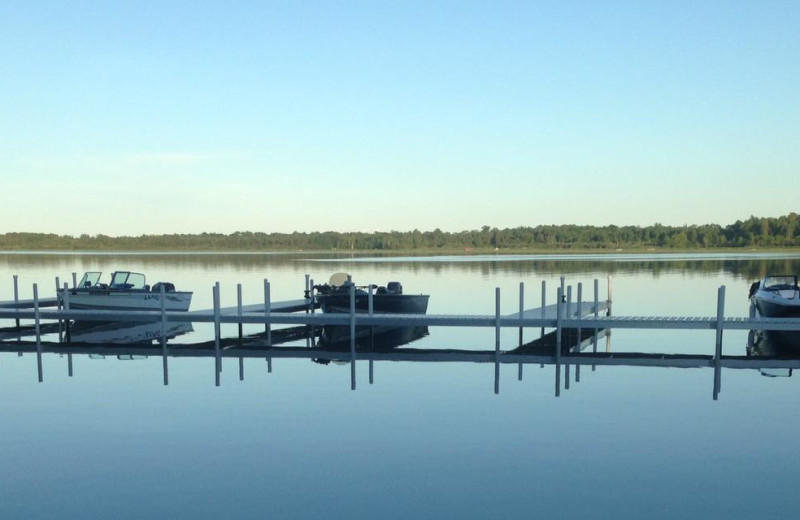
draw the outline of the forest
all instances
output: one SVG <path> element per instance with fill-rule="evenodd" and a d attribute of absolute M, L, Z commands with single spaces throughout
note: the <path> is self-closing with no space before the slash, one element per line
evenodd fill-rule
<path fill-rule="evenodd" d="M 161 251 L 330 251 L 367 250 L 389 252 L 415 251 L 436 252 L 508 251 L 555 251 L 566 250 L 585 251 L 648 250 L 652 249 L 683 250 L 725 248 L 785 248 L 800 247 L 800 215 L 791 213 L 785 216 L 766 218 L 752 216 L 726 226 L 714 224 L 674 226 L 661 225 L 639 226 L 542 225 L 501 229 L 485 226 L 478 230 L 447 232 L 437 228 L 432 231 L 344 232 L 299 232 L 289 233 L 253 232 L 148 235 L 114 237 L 101 234 L 76 236 L 41 233 L 10 232 L 0 235 L 0 250 L 18 250 Z"/>

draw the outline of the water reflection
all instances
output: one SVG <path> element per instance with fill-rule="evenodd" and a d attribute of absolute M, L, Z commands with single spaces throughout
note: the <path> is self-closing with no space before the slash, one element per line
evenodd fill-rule
<path fill-rule="evenodd" d="M 770 255 L 752 256 L 718 253 L 674 255 L 620 255 L 610 254 L 588 255 L 543 255 L 483 256 L 472 259 L 469 255 L 454 257 L 398 257 L 377 253 L 371 257 L 357 256 L 339 253 L 181 253 L 109 253 L 105 254 L 91 253 L 10 253 L 0 254 L 0 270 L 12 273 L 28 270 L 46 268 L 56 273 L 80 265 L 82 269 L 96 268 L 98 264 L 123 266 L 146 263 L 149 269 L 158 271 L 197 270 L 208 272 L 223 270 L 241 273 L 245 272 L 262 273 L 292 270 L 316 271 L 321 263 L 350 264 L 357 262 L 360 267 L 382 268 L 396 264 L 407 271 L 440 274 L 452 273 L 489 275 L 507 273 L 522 275 L 557 276 L 591 272 L 615 275 L 647 272 L 655 277 L 675 273 L 710 274 L 725 273 L 740 279 L 751 280 L 759 279 L 770 273 L 792 273 L 800 271 L 800 257 L 792 255 Z"/>
<path fill-rule="evenodd" d="M 385 351 L 414 342 L 429 335 L 428 326 L 405 327 L 373 326 L 375 327 L 357 326 L 354 344 L 357 351 Z M 351 349 L 351 343 L 350 326 L 325 326 L 322 330 L 317 343 L 318 348 L 330 350 Z"/>
<path fill-rule="evenodd" d="M 78 343 L 103 344 L 150 344 L 161 341 L 163 337 L 168 340 L 194 331 L 192 323 L 171 323 L 167 322 L 164 326 L 164 334 L 162 334 L 162 322 L 105 322 L 77 321 L 71 324 L 71 342 Z"/>
<path fill-rule="evenodd" d="M 181 358 L 211 358 L 215 361 L 215 385 L 220 386 L 223 360 L 238 360 L 240 380 L 244 380 L 245 360 L 259 358 L 268 362 L 268 372 L 272 371 L 272 359 L 305 359 L 324 365 L 332 363 L 349 365 L 351 389 L 356 389 L 356 363 L 368 362 L 370 385 L 374 380 L 374 364 L 379 362 L 452 363 L 481 363 L 494 365 L 494 392 L 500 393 L 500 365 L 518 365 L 518 379 L 522 381 L 524 365 L 554 368 L 555 396 L 581 380 L 581 367 L 591 366 L 593 372 L 600 366 L 696 368 L 714 368 L 713 398 L 717 399 L 720 389 L 722 368 L 754 369 L 769 377 L 791 376 L 794 368 L 800 367 L 797 333 L 787 345 L 786 336 L 751 331 L 746 356 L 725 356 L 721 360 L 709 355 L 657 354 L 630 352 L 613 353 L 610 349 L 610 330 L 564 329 L 560 340 L 554 331 L 509 350 L 500 350 L 498 345 L 477 350 L 445 348 L 414 348 L 413 342 L 430 335 L 428 327 L 357 327 L 355 337 L 351 339 L 349 326 L 328 327 L 296 326 L 260 333 L 190 344 L 169 344 L 161 339 L 161 323 L 136 323 L 118 322 L 102 324 L 76 323 L 72 343 L 63 341 L 41 342 L 30 341 L 0 342 L 0 352 L 36 353 L 40 381 L 43 381 L 42 354 L 67 355 L 69 376 L 73 375 L 73 356 L 86 355 L 92 358 L 115 357 L 122 360 L 159 358 L 163 360 L 164 385 L 169 385 L 169 361 Z M 166 323 L 167 336 L 174 337 L 189 331 L 190 325 Z M 604 348 L 597 348 L 604 337 Z"/>

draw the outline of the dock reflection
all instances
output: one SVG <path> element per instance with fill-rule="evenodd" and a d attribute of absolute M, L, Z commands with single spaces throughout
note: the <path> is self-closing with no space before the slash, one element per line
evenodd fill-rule
<path fill-rule="evenodd" d="M 493 348 L 456 349 L 452 348 L 431 348 L 427 341 L 418 346 L 414 343 L 431 335 L 427 327 L 356 327 L 352 344 L 349 326 L 327 327 L 297 326 L 271 330 L 260 333 L 193 343 L 170 344 L 169 340 L 191 331 L 191 325 L 165 322 L 145 323 L 118 322 L 101 324 L 72 323 L 72 341 L 58 335 L 60 341 L 0 341 L 0 352 L 36 355 L 39 380 L 43 381 L 42 355 L 53 354 L 67 358 L 69 375 L 73 376 L 73 356 L 86 355 L 93 358 L 114 357 L 121 359 L 161 358 L 165 385 L 169 385 L 169 363 L 182 358 L 211 358 L 215 361 L 214 378 L 217 387 L 221 384 L 223 363 L 238 360 L 239 380 L 244 380 L 246 359 L 266 359 L 268 372 L 272 372 L 273 361 L 281 359 L 302 359 L 324 364 L 349 364 L 351 389 L 356 389 L 356 366 L 368 362 L 369 384 L 373 384 L 376 363 L 390 362 L 437 363 L 476 363 L 494 366 L 494 392 L 499 394 L 501 365 L 518 365 L 518 379 L 522 380 L 524 366 L 555 367 L 555 396 L 581 380 L 581 367 L 618 366 L 661 368 L 714 368 L 713 398 L 719 395 L 721 368 L 757 370 L 769 377 L 791 376 L 793 369 L 800 368 L 800 342 L 796 336 L 751 331 L 746 355 L 716 357 L 708 354 L 665 354 L 634 352 L 610 352 L 610 330 L 600 329 L 563 329 L 561 338 L 553 331 L 531 341 L 501 350 L 499 340 Z M 151 362 L 139 366 L 153 367 Z M 598 348 L 605 337 L 604 348 Z"/>

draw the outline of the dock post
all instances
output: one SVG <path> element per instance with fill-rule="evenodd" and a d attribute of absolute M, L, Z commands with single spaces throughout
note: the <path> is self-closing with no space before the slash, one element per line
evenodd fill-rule
<path fill-rule="evenodd" d="M 72 353 L 68 353 L 67 355 L 68 363 L 68 377 L 73 377 L 73 364 Z"/>
<path fill-rule="evenodd" d="M 268 347 L 271 347 L 271 325 L 269 320 L 271 312 L 271 305 L 270 284 L 268 279 L 264 279 L 264 301 L 265 323 L 265 332 L 267 344 Z"/>
<path fill-rule="evenodd" d="M 721 366 L 722 346 L 724 311 L 725 289 L 725 285 L 719 287 L 718 291 L 717 308 L 716 333 L 716 338 L 714 363 L 714 382 L 713 399 L 717 401 L 719 392 L 721 391 Z"/>
<path fill-rule="evenodd" d="M 369 383 L 371 386 L 374 382 L 374 378 L 373 376 L 374 370 L 374 362 L 371 358 L 369 361 Z"/>
<path fill-rule="evenodd" d="M 524 282 L 520 282 L 519 291 L 519 306 L 520 322 L 523 318 L 524 308 Z M 523 364 L 521 360 L 518 366 L 518 380 L 521 381 L 523 376 Z M 523 343 L 523 328 L 521 325 L 519 328 L 519 347 L 522 347 Z"/>
<path fill-rule="evenodd" d="M 56 275 L 56 310 L 59 311 L 58 316 L 58 341 L 60 344 L 64 334 L 64 320 L 61 319 L 61 300 L 58 296 L 58 290 L 61 289 L 61 281 Z"/>
<path fill-rule="evenodd" d="M 221 361 L 220 340 L 221 333 L 220 314 L 220 286 L 219 282 L 216 282 L 213 288 L 214 324 L 215 338 L 215 382 L 216 386 L 220 386 Z"/>
<path fill-rule="evenodd" d="M 372 319 L 374 312 L 374 287 L 372 283 L 370 283 L 368 289 L 368 316 Z M 369 330 L 370 336 L 370 345 L 372 350 L 374 351 L 374 327 L 371 323 Z M 369 369 L 370 375 L 369 380 L 369 384 L 373 384 L 372 377 L 373 365 L 373 361 L 371 358 L 369 361 Z"/>
<path fill-rule="evenodd" d="M 38 293 L 38 286 L 34 282 L 33 287 L 34 313 L 34 323 L 36 340 L 37 358 L 38 378 L 39 382 L 43 382 L 42 351 L 40 324 L 40 315 Z"/>
<path fill-rule="evenodd" d="M 315 307 L 313 301 L 314 280 L 312 277 L 309 282 L 309 300 L 308 304 L 310 308 L 311 313 L 314 314 L 315 312 Z"/>
<path fill-rule="evenodd" d="M 311 287 L 310 282 L 310 276 L 309 274 L 305 274 L 305 285 L 304 294 L 310 294 Z M 307 305 L 306 309 L 306 313 L 309 313 L 310 311 L 309 307 Z"/>
<path fill-rule="evenodd" d="M 15 309 L 19 312 L 18 305 L 19 300 L 18 283 L 18 275 L 13 275 L 13 283 L 14 295 Z M 16 317 L 15 322 L 16 328 L 20 328 L 20 319 Z"/>
<path fill-rule="evenodd" d="M 612 283 L 612 277 L 608 275 L 607 280 L 607 311 L 606 316 L 612 316 L 612 300 L 613 302 L 612 293 L 613 286 Z M 612 332 L 610 328 L 607 328 L 605 338 L 606 336 L 606 352 L 611 352 L 611 334 Z"/>
<path fill-rule="evenodd" d="M 73 289 L 77 288 L 77 274 L 76 272 L 72 272 Z"/>
<path fill-rule="evenodd" d="M 595 278 L 594 281 L 594 317 L 596 320 L 599 316 L 599 280 Z M 593 342 L 593 353 L 597 353 L 598 340 L 598 336 L 599 330 L 596 325 L 594 329 Z M 592 364 L 592 371 L 596 371 L 596 365 Z"/>
<path fill-rule="evenodd" d="M 166 312 L 166 297 L 164 284 L 161 284 L 160 289 L 160 299 L 161 321 L 161 338 L 162 356 L 163 378 L 165 387 L 169 384 L 168 367 L 167 342 L 166 333 L 167 328 L 166 323 L 167 323 Z"/>
<path fill-rule="evenodd" d="M 543 321 L 546 317 L 546 282 L 544 279 L 541 284 L 541 317 Z M 540 330 L 540 339 L 544 337 L 545 331 L 545 327 L 543 323 Z M 540 368 L 544 368 L 544 364 L 540 364 Z"/>
<path fill-rule="evenodd" d="M 244 358 L 241 356 L 239 356 L 239 380 L 242 381 L 244 380 Z"/>
<path fill-rule="evenodd" d="M 566 311 L 565 315 L 568 320 L 570 320 L 573 318 L 572 305 L 572 285 L 567 287 L 566 307 Z"/>
<path fill-rule="evenodd" d="M 496 287 L 495 292 L 495 344 L 494 365 L 495 363 L 494 372 L 494 393 L 499 395 L 500 359 L 500 287 Z"/>
<path fill-rule="evenodd" d="M 66 312 L 70 311 L 70 294 L 68 284 L 67 282 L 64 282 L 64 289 L 63 293 L 64 297 L 64 311 Z M 71 343 L 71 321 L 68 316 L 65 319 L 65 340 L 67 344 Z"/>
<path fill-rule="evenodd" d="M 242 347 L 243 335 L 242 312 L 242 284 L 238 282 L 237 287 L 237 307 L 238 329 L 238 335 L 239 347 Z"/>
<path fill-rule="evenodd" d="M 582 284 L 580 281 L 577 286 L 577 298 L 576 307 L 577 317 L 577 331 L 576 346 L 577 348 L 576 353 L 581 354 L 581 329 L 582 307 Z M 575 363 L 575 381 L 576 383 L 580 381 L 580 363 Z"/>
<path fill-rule="evenodd" d="M 351 390 L 356 390 L 356 369 L 355 365 L 356 353 L 356 340 L 355 342 L 356 326 L 355 299 L 355 285 L 351 284 L 349 288 L 350 312 L 350 343 L 351 365 Z"/>
<path fill-rule="evenodd" d="M 556 318 L 556 340 L 555 357 L 556 361 L 555 370 L 555 393 L 556 397 L 560 397 L 561 362 L 562 325 L 564 304 L 563 299 L 563 288 L 559 287 L 557 291 Z"/>
<path fill-rule="evenodd" d="M 567 349 L 565 349 L 567 356 L 567 360 L 564 367 L 564 389 L 569 391 L 570 385 L 570 368 L 569 357 L 571 350 L 571 346 L 569 342 L 571 338 L 570 334 L 567 334 L 567 338 L 563 338 L 563 326 L 562 329 L 562 347 L 566 339 L 567 345 Z M 573 316 L 572 307 L 572 286 L 567 286 L 566 309 L 565 315 L 567 320 L 571 320 Z"/>
<path fill-rule="evenodd" d="M 58 297 L 58 292 L 60 288 L 60 279 L 57 275 L 55 278 L 56 298 L 56 308 L 60 312 L 62 309 L 62 301 Z M 59 343 L 62 342 L 63 332 L 63 321 L 61 317 L 59 312 L 58 323 L 58 327 L 59 331 L 58 333 L 59 339 Z"/>
<path fill-rule="evenodd" d="M 310 313 L 315 315 L 315 309 L 313 297 L 314 280 L 312 277 L 309 282 L 309 300 L 307 303 L 307 307 L 310 308 Z M 309 330 L 308 346 L 313 347 L 316 336 L 314 323 L 310 323 Z"/>

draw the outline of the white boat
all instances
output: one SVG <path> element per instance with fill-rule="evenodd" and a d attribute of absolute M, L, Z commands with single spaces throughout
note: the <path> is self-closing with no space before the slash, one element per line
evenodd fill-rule
<path fill-rule="evenodd" d="M 797 276 L 791 275 L 783 276 L 766 276 L 762 281 L 752 284 L 750 291 L 750 298 L 761 316 L 766 317 L 800 317 L 800 287 L 798 287 Z"/>
<path fill-rule="evenodd" d="M 112 274 L 110 284 L 100 283 L 101 272 L 86 272 L 77 287 L 68 290 L 66 295 L 64 289 L 58 289 L 57 294 L 59 301 L 64 306 L 67 300 L 71 309 L 124 310 L 136 311 L 141 310 L 161 310 L 161 290 L 164 289 L 165 307 L 167 311 L 188 311 L 193 292 L 177 291 L 171 282 L 159 282 L 151 286 L 146 283 L 144 274 L 127 271 L 116 271 Z"/>

